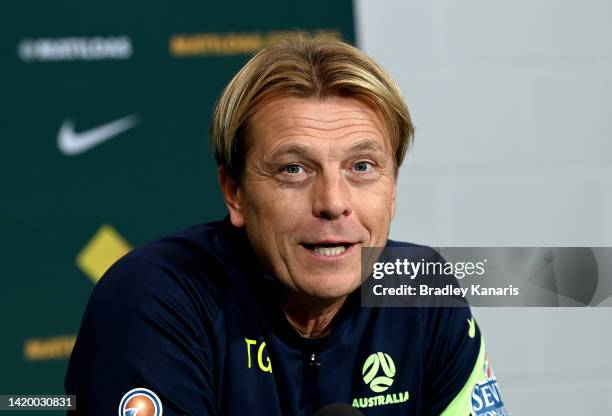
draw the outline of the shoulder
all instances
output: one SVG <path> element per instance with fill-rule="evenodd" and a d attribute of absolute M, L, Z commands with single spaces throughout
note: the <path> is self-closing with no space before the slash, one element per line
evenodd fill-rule
<path fill-rule="evenodd" d="M 136 309 L 147 310 L 153 313 L 160 310 L 167 310 L 168 304 L 175 304 L 204 315 L 209 319 L 214 319 L 227 285 L 227 272 L 222 259 L 227 255 L 219 241 L 220 223 L 207 223 L 188 228 L 137 248 L 116 262 L 105 274 L 95 287 L 88 306 L 89 310 L 103 310 L 109 305 L 120 306 L 129 310 Z"/>
<path fill-rule="evenodd" d="M 204 224 L 174 234 L 133 250 L 110 268 L 95 287 L 83 316 L 78 336 L 70 360 L 65 382 L 66 390 L 85 398 L 82 413 L 108 414 L 126 391 L 137 385 L 153 389 L 164 401 L 164 396 L 175 398 L 181 405 L 201 409 L 214 409 L 213 394 L 201 394 L 211 389 L 215 364 L 215 345 L 220 342 L 216 324 L 222 318 L 221 305 L 227 285 L 227 274 L 223 259 L 224 251 L 217 245 L 218 225 Z"/>

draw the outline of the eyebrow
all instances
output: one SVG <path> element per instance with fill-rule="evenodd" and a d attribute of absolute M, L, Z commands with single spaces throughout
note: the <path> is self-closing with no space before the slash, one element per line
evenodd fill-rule
<path fill-rule="evenodd" d="M 385 152 L 384 148 L 377 142 L 373 140 L 369 139 L 362 139 L 348 148 L 349 152 L 354 153 L 368 151 Z"/>
<path fill-rule="evenodd" d="M 318 153 L 312 146 L 302 144 L 298 143 L 287 143 L 280 146 L 276 149 L 269 155 L 269 159 L 273 160 L 281 156 L 288 154 L 304 157 L 312 157 Z"/>

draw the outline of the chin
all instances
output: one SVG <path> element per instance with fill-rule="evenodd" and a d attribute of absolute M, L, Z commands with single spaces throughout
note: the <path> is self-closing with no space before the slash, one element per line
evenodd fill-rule
<path fill-rule="evenodd" d="M 352 279 L 349 281 L 341 282 L 339 277 L 331 276 L 318 279 L 319 283 L 315 286 L 311 285 L 304 291 L 314 298 L 330 300 L 339 299 L 348 295 L 359 287 L 359 279 Z"/>

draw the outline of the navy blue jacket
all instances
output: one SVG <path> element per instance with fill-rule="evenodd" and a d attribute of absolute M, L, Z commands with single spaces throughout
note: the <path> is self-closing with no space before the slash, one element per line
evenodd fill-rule
<path fill-rule="evenodd" d="M 280 284 L 261 267 L 250 248 L 244 233 L 225 221 L 196 226 L 132 251 L 110 268 L 94 289 L 85 312 L 66 378 L 66 393 L 77 395 L 78 414 L 96 415 L 134 415 L 132 395 L 125 394 L 137 388 L 152 392 L 164 415 L 302 415 L 309 416 L 325 404 L 341 402 L 351 404 L 367 415 L 440 415 L 459 396 L 482 358 L 481 333 L 471 320 L 470 308 L 368 308 L 360 306 L 359 290 L 351 294 L 332 323 L 332 333 L 321 339 L 306 339 L 299 336 L 287 321 L 279 306 Z M 422 247 L 418 257 L 428 259 L 437 255 L 431 248 Z M 390 241 L 389 246 L 401 244 Z"/>

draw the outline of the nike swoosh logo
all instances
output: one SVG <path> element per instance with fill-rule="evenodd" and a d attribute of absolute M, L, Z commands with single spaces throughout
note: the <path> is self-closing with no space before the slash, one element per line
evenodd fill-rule
<path fill-rule="evenodd" d="M 75 130 L 73 121 L 68 119 L 63 122 L 58 133 L 57 144 L 60 152 L 68 156 L 75 156 L 83 153 L 128 130 L 136 126 L 139 122 L 137 115 L 133 114 L 99 126 L 77 133 Z"/>

